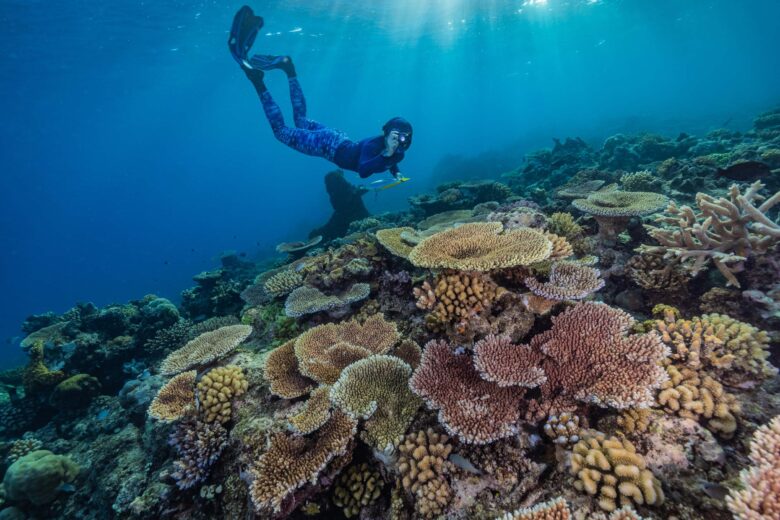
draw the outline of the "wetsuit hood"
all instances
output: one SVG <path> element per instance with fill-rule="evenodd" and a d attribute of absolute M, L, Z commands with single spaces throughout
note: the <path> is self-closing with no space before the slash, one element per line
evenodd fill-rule
<path fill-rule="evenodd" d="M 404 143 L 404 149 L 408 149 L 412 143 L 413 131 L 412 125 L 405 119 L 400 117 L 396 117 L 389 120 L 382 129 L 386 137 L 391 131 L 396 130 L 400 132 L 408 134 L 408 139 L 406 143 Z"/>

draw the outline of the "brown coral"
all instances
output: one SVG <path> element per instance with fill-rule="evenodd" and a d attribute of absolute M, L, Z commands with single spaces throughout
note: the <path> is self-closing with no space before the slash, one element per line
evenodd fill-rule
<path fill-rule="evenodd" d="M 501 233 L 503 229 L 501 223 L 492 222 L 488 223 L 470 223 L 435 234 L 425 239 L 412 249 L 408 258 L 415 266 L 430 268 L 446 268 L 460 270 L 485 271 L 531 264 L 548 258 L 552 250 L 552 245 L 542 232 L 528 228 L 522 228 Z"/>
<path fill-rule="evenodd" d="M 640 254 L 630 258 L 626 265 L 626 270 L 631 280 L 640 287 L 649 291 L 682 292 L 686 290 L 690 277 L 680 266 L 664 260 L 662 256 L 653 254 Z"/>
<path fill-rule="evenodd" d="M 379 243 L 392 254 L 403 258 L 407 258 L 412 249 L 413 245 L 404 240 L 402 235 L 405 233 L 415 233 L 414 228 L 408 227 L 400 227 L 396 228 L 390 228 L 377 230 L 375 235 Z"/>
<path fill-rule="evenodd" d="M 160 372 L 165 375 L 173 375 L 184 371 L 192 367 L 205 365 L 230 353 L 250 335 L 253 327 L 246 325 L 232 325 L 202 334 L 189 342 L 183 347 L 169 354 L 162 362 L 160 366 Z"/>
<path fill-rule="evenodd" d="M 263 285 L 265 292 L 271 296 L 276 297 L 281 297 L 286 295 L 303 284 L 303 278 L 297 272 L 290 270 L 284 270 L 268 278 Z"/>
<path fill-rule="evenodd" d="M 473 316 L 489 309 L 492 305 L 506 290 L 500 287 L 487 275 L 477 272 L 468 272 L 446 271 L 437 277 L 433 288 L 426 281 L 421 288 L 414 288 L 418 308 L 430 310 L 429 320 L 436 324 L 442 324 L 466 322 Z"/>
<path fill-rule="evenodd" d="M 314 388 L 316 383 L 300 373 L 294 347 L 295 341 L 291 340 L 273 350 L 267 357 L 264 364 L 264 376 L 270 384 L 270 389 L 273 394 L 286 399 L 293 399 L 307 394 Z"/>
<path fill-rule="evenodd" d="M 548 282 L 540 282 L 534 278 L 527 278 L 525 282 L 529 289 L 536 295 L 552 300 L 575 300 L 582 299 L 603 288 L 605 282 L 600 277 L 600 270 L 573 262 L 562 261 L 553 263 Z"/>
<path fill-rule="evenodd" d="M 418 514 L 425 518 L 431 518 L 443 513 L 452 498 L 452 490 L 446 477 L 449 465 L 448 458 L 452 450 L 452 446 L 447 436 L 430 429 L 407 435 L 399 447 L 398 470 L 402 487 L 415 498 L 415 508 Z"/>
<path fill-rule="evenodd" d="M 335 485 L 333 501 L 338 507 L 342 508 L 344 515 L 348 518 L 359 515 L 361 510 L 376 501 L 381 494 L 384 483 L 379 472 L 370 468 L 367 463 L 363 463 L 358 466 L 352 466 L 340 476 Z"/>
<path fill-rule="evenodd" d="M 598 504 L 601 509 L 610 512 L 616 510 L 619 505 L 658 505 L 664 502 L 664 495 L 659 481 L 647 467 L 644 458 L 636 452 L 635 446 L 627 440 L 614 437 L 607 438 L 603 433 L 590 431 L 574 446 L 571 458 L 571 474 L 577 477 L 575 484 L 576 488 L 598 498 Z"/>
<path fill-rule="evenodd" d="M 367 319 L 362 325 L 353 320 L 336 324 L 325 324 L 310 329 L 299 336 L 295 341 L 294 351 L 299 363 L 300 373 L 322 384 L 332 384 L 336 382 L 344 368 L 357 361 L 374 354 L 385 354 L 397 342 L 400 336 L 395 323 L 386 321 L 383 315 L 377 314 Z"/>
<path fill-rule="evenodd" d="M 172 421 L 179 420 L 192 408 L 195 403 L 195 380 L 198 373 L 194 370 L 176 375 L 161 388 L 152 402 L 148 410 L 148 415 L 156 419 L 163 421 Z"/>
<path fill-rule="evenodd" d="M 578 209 L 593 216 L 599 226 L 599 235 L 602 240 L 609 243 L 615 242 L 619 234 L 626 229 L 631 217 L 644 216 L 654 213 L 662 209 L 668 203 L 668 198 L 661 194 L 650 192 L 611 191 L 613 192 L 597 192 L 592 194 L 586 199 L 578 199 L 573 201 L 573 206 Z"/>
<path fill-rule="evenodd" d="M 439 421 L 453 435 L 457 435 L 463 442 L 480 444 L 490 442 L 515 434 L 521 415 L 521 406 L 524 393 L 516 388 L 503 388 L 494 383 L 482 379 L 474 367 L 470 356 L 466 354 L 456 354 L 445 341 L 430 341 L 424 349 L 422 361 L 410 380 L 410 388 L 425 400 L 429 408 L 439 411 Z"/>
<path fill-rule="evenodd" d="M 197 385 L 197 393 L 199 408 L 206 422 L 218 421 L 223 424 L 231 420 L 232 406 L 231 402 L 233 398 L 243 395 L 248 387 L 248 383 L 241 368 L 234 365 L 214 368 L 203 376 Z"/>
<path fill-rule="evenodd" d="M 250 471 L 252 481 L 250 487 L 250 497 L 256 509 L 261 511 L 270 509 L 279 512 L 285 500 L 293 493 L 307 483 L 315 480 L 331 461 L 346 454 L 356 431 L 357 423 L 344 414 L 335 411 L 330 420 L 319 429 L 315 438 L 309 439 L 301 436 L 282 433 L 277 434 L 271 439 L 270 446 Z"/>
<path fill-rule="evenodd" d="M 750 451 L 751 468 L 741 471 L 740 478 L 742 489 L 738 490 L 732 490 L 726 500 L 729 509 L 738 520 L 759 520 L 780 518 L 780 415 L 755 431 L 751 444 Z"/>
<path fill-rule="evenodd" d="M 617 423 L 623 433 L 629 435 L 637 433 L 642 433 L 648 431 L 650 424 L 650 420 L 652 411 L 648 409 L 628 409 L 622 411 L 617 418 Z"/>
<path fill-rule="evenodd" d="M 331 418 L 330 386 L 326 385 L 322 385 L 313 390 L 308 398 L 288 419 L 291 426 L 296 432 L 303 434 L 308 434 L 317 430 Z"/>
<path fill-rule="evenodd" d="M 570 213 L 560 212 L 555 212 L 549 217 L 548 224 L 548 230 L 551 232 L 569 239 L 575 238 L 583 233 L 583 228 L 577 223 L 575 219 Z"/>
<path fill-rule="evenodd" d="M 560 260 L 572 256 L 574 252 L 572 246 L 566 238 L 550 232 L 545 232 L 544 235 L 552 243 L 552 249 L 548 260 Z"/>

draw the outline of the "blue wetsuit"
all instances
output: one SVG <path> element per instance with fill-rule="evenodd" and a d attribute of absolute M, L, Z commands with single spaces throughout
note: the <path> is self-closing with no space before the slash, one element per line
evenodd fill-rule
<path fill-rule="evenodd" d="M 383 136 L 365 139 L 359 142 L 352 141 L 346 134 L 306 118 L 306 103 L 301 86 L 296 77 L 290 77 L 289 84 L 295 127 L 287 126 L 280 108 L 267 89 L 259 94 L 265 114 L 275 136 L 279 141 L 304 154 L 323 158 L 344 169 L 357 172 L 362 179 L 388 170 L 395 176 L 400 171 L 397 165 L 404 157 L 403 151 L 399 149 L 391 156 L 387 157 L 382 153 L 385 149 L 385 141 Z"/>

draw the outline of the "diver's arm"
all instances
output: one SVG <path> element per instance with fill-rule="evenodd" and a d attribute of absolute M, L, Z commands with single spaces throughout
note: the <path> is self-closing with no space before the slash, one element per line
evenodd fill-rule
<path fill-rule="evenodd" d="M 389 169 L 389 171 L 394 178 L 398 179 L 401 173 L 399 168 L 398 168 L 397 164 L 393 164 Z"/>

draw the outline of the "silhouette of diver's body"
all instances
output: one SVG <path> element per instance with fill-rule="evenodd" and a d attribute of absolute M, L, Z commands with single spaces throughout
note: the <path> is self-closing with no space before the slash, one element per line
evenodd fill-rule
<path fill-rule="evenodd" d="M 289 56 L 255 55 L 249 58 L 249 52 L 263 23 L 262 17 L 256 16 L 250 7 L 244 5 L 235 15 L 228 42 L 229 50 L 244 71 L 259 95 L 264 111 L 276 138 L 288 146 L 302 153 L 327 159 L 341 168 L 357 172 L 363 178 L 388 170 L 397 179 L 400 173 L 398 165 L 412 141 L 412 128 L 409 122 L 401 118 L 393 118 L 383 126 L 383 135 L 356 142 L 349 139 L 344 133 L 306 118 L 306 102 L 292 62 Z M 288 76 L 293 111 L 294 127 L 287 126 L 281 111 L 264 84 L 264 71 L 282 69 Z"/>

